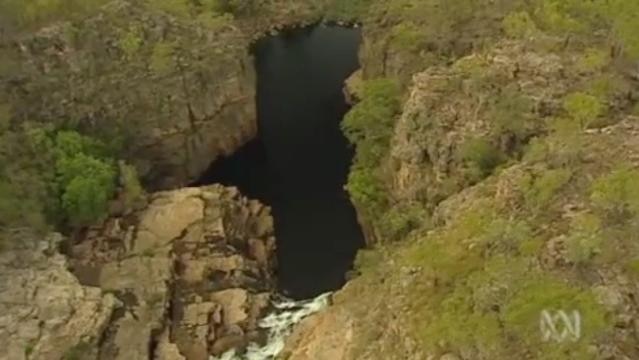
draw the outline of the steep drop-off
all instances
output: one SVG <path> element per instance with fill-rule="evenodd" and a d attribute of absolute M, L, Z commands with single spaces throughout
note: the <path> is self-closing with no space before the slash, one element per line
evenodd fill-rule
<path fill-rule="evenodd" d="M 342 118 L 348 109 L 342 89 L 344 80 L 358 68 L 357 51 L 360 33 L 355 29 L 320 26 L 287 31 L 275 37 L 264 38 L 254 46 L 258 78 L 257 99 L 259 137 L 232 157 L 215 164 L 199 183 L 218 182 L 239 187 L 242 192 L 272 206 L 278 247 L 278 276 L 279 284 L 284 293 L 299 299 L 311 298 L 323 292 L 336 289 L 344 283 L 345 273 L 350 269 L 355 253 L 364 243 L 355 214 L 344 188 L 353 153 L 339 126 Z"/>

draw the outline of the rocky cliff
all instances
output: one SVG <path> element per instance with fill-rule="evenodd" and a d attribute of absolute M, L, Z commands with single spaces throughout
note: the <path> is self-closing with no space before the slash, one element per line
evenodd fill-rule
<path fill-rule="evenodd" d="M 637 95 L 635 79 L 620 74 L 604 55 L 603 63 L 585 64 L 583 48 L 563 47 L 562 38 L 539 34 L 537 39 L 503 39 L 447 64 L 424 64 L 425 70 L 416 72 L 406 89 L 401 113 L 394 119 L 388 150 L 381 155 L 385 192 L 392 209 L 419 208 L 412 230 L 393 243 L 386 239 L 359 254 L 356 264 L 359 275 L 333 296 L 333 306 L 303 321 L 290 338 L 282 359 L 413 359 L 444 360 L 475 359 L 632 359 L 637 357 L 637 282 L 635 234 L 639 196 L 630 184 L 639 181 L 636 112 Z M 543 312 L 580 314 L 580 335 L 567 342 L 558 337 L 545 339 L 540 324 Z M 391 219 L 402 225 L 411 214 L 400 209 Z"/>
<path fill-rule="evenodd" d="M 79 359 L 206 359 L 232 348 L 239 348 L 262 338 L 256 323 L 268 309 L 275 284 L 273 273 L 275 267 L 273 225 L 269 208 L 241 196 L 236 189 L 214 186 L 202 188 L 190 188 L 151 195 L 146 207 L 121 218 L 110 218 L 102 226 L 89 229 L 86 234 L 75 240 L 68 264 L 53 245 L 47 249 L 48 255 L 41 251 L 10 252 L 3 254 L 2 273 L 4 287 L 0 293 L 5 316 L 0 328 L 8 351 L 2 359 L 58 359 L 73 353 Z M 21 287 L 7 286 L 20 283 Z"/>
<path fill-rule="evenodd" d="M 58 359 L 82 347 L 83 342 L 99 338 L 108 325 L 111 315 L 118 305 L 118 300 L 111 294 L 107 294 L 98 288 L 83 286 L 67 269 L 67 259 L 59 253 L 57 248 L 62 238 L 58 236 L 52 236 L 46 240 L 23 244 L 21 248 L 1 253 L 0 258 L 0 309 L 2 313 L 0 320 L 0 344 L 3 350 L 0 358 L 8 360 L 29 359 Z M 14 234 L 23 240 L 34 238 L 35 234 Z"/>
<path fill-rule="evenodd" d="M 142 1 L 116 0 L 108 2 L 93 14 L 51 24 L 37 31 L 28 32 L 21 36 L 4 38 L 0 50 L 15 63 L 8 73 L 3 75 L 6 85 L 0 94 L 3 101 L 12 104 L 14 123 L 34 122 L 75 129 L 106 141 L 119 150 L 120 156 L 135 165 L 146 185 L 152 189 L 169 189 L 188 185 L 198 178 L 216 158 L 230 154 L 256 136 L 255 77 L 250 45 L 260 37 L 290 27 L 304 26 L 321 20 L 326 3 L 289 0 L 276 0 L 251 3 L 247 10 L 236 16 L 207 9 L 186 8 L 178 2 L 166 5 Z"/>
<path fill-rule="evenodd" d="M 123 156 L 135 164 L 147 184 L 156 189 L 183 186 L 194 180 L 219 156 L 229 154 L 256 135 L 257 130 L 254 97 L 255 81 L 252 59 L 248 51 L 249 38 L 232 23 L 220 20 L 219 25 L 193 21 L 152 9 L 140 2 L 116 1 L 107 4 L 98 15 L 85 19 L 51 26 L 21 40 L 16 44 L 22 65 L 19 80 L 11 82 L 7 92 L 13 94 L 11 101 L 16 112 L 16 122 L 37 121 L 82 128 L 84 132 L 112 141 L 116 139 L 125 146 Z"/>

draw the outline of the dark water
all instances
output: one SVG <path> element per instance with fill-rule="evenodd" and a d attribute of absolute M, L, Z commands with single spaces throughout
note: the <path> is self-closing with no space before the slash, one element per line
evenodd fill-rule
<path fill-rule="evenodd" d="M 343 188 L 354 152 L 340 131 L 339 124 L 348 109 L 342 93 L 343 81 L 358 68 L 357 52 L 360 40 L 359 30 L 334 27 L 315 27 L 266 38 L 256 44 L 254 51 L 258 76 L 258 110 L 259 138 L 246 146 L 234 155 L 213 165 L 201 182 L 206 183 L 216 182 L 237 186 L 247 196 L 259 199 L 272 206 L 278 243 L 279 279 L 280 287 L 294 298 L 308 298 L 343 285 L 345 272 L 350 268 L 356 251 L 363 245 L 363 236 L 353 208 Z"/>

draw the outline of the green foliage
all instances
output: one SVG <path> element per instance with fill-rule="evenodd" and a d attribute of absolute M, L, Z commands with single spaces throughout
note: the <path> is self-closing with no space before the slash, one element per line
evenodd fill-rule
<path fill-rule="evenodd" d="M 360 272 L 368 271 L 380 265 L 383 259 L 381 252 L 369 249 L 362 249 L 357 252 L 356 257 L 354 261 L 354 269 Z"/>
<path fill-rule="evenodd" d="M 142 44 L 143 40 L 139 30 L 135 28 L 131 28 L 121 37 L 119 45 L 120 49 L 124 52 L 125 56 L 130 59 L 138 52 Z"/>
<path fill-rule="evenodd" d="M 504 18 L 503 23 L 503 29 L 507 36 L 514 38 L 526 38 L 532 35 L 537 31 L 536 26 L 534 22 L 530 16 L 528 12 L 522 11 L 511 13 Z"/>
<path fill-rule="evenodd" d="M 626 217 L 628 213 L 635 214 L 639 213 L 639 182 L 639 170 L 626 166 L 620 166 L 607 175 L 600 177 L 592 184 L 590 197 L 594 204 L 605 211 L 609 214 L 618 219 L 622 219 Z"/>
<path fill-rule="evenodd" d="M 626 270 L 632 275 L 636 278 L 639 277 L 639 259 L 633 259 L 626 264 Z"/>
<path fill-rule="evenodd" d="M 429 222 L 429 217 L 427 211 L 419 204 L 413 204 L 406 206 L 396 206 L 385 212 L 380 221 L 379 227 L 385 239 L 394 240 L 402 239 L 404 237 L 413 230 Z"/>
<path fill-rule="evenodd" d="M 70 223 L 76 226 L 88 225 L 103 218 L 107 213 L 109 200 L 113 197 L 115 190 L 115 177 L 116 173 L 112 164 L 81 153 L 69 158 L 62 158 L 58 160 L 57 168 L 60 179 L 60 185 L 62 189 L 62 206 Z"/>
<path fill-rule="evenodd" d="M 25 126 L 24 132 L 11 132 L 5 135 L 9 141 L 2 144 L 7 155 L 11 157 L 13 163 L 6 163 L 0 155 L 0 210 L 1 215 L 0 227 L 27 226 L 44 231 L 52 225 L 69 224 L 75 226 L 87 225 L 103 217 L 106 213 L 108 201 L 113 197 L 115 189 L 115 169 L 107 147 L 103 143 L 73 131 L 55 131 L 50 128 Z M 3 150 L 0 146 L 1 155 Z"/>
<path fill-rule="evenodd" d="M 527 136 L 528 131 L 527 126 L 527 122 L 531 116 L 531 110 L 533 107 L 532 101 L 518 90 L 507 86 L 499 95 L 495 103 L 492 107 L 490 116 L 495 125 L 495 131 L 497 136 L 505 135 L 513 135 L 517 139 L 521 141 Z"/>
<path fill-rule="evenodd" d="M 111 159 L 107 157 L 105 146 L 99 141 L 83 136 L 76 132 L 68 131 L 61 131 L 56 134 L 53 152 L 55 156 L 55 166 L 57 177 L 57 183 L 60 190 L 62 207 L 65 212 L 65 218 L 73 225 L 78 226 L 87 225 L 102 218 L 107 213 L 107 206 L 115 191 L 115 177 L 116 173 Z"/>
<path fill-rule="evenodd" d="M 527 162 L 533 163 L 542 162 L 548 158 L 549 154 L 549 146 L 545 139 L 537 137 L 531 140 L 527 146 L 524 153 L 523 160 Z"/>
<path fill-rule="evenodd" d="M 490 142 L 483 138 L 474 138 L 476 139 L 471 139 L 464 143 L 460 150 L 460 158 L 465 161 L 466 161 L 475 176 L 471 176 L 476 181 L 486 177 L 490 175 L 496 167 L 503 163 L 506 159 L 506 157 L 500 150 L 493 146 Z"/>
<path fill-rule="evenodd" d="M 187 18 L 191 15 L 192 7 L 192 2 L 189 0 L 149 0 L 151 6 L 170 14 L 178 17 Z"/>
<path fill-rule="evenodd" d="M 0 3 L 0 21 L 4 14 L 7 22 L 14 27 L 21 28 L 31 28 L 45 25 L 54 21 L 72 19 L 77 16 L 84 16 L 95 12 L 109 0 L 2 0 Z"/>
<path fill-rule="evenodd" d="M 197 18 L 198 22 L 209 29 L 214 30 L 219 29 L 232 23 L 233 19 L 233 15 L 226 13 L 220 14 L 213 12 L 202 12 Z"/>
<path fill-rule="evenodd" d="M 25 356 L 28 360 L 30 356 L 33 353 L 34 349 L 34 345 L 33 343 L 29 343 L 25 346 L 24 353 Z"/>
<path fill-rule="evenodd" d="M 386 205 L 386 201 L 382 182 L 379 177 L 378 167 L 388 150 L 394 119 L 400 107 L 399 97 L 400 93 L 399 86 L 393 81 L 386 79 L 367 80 L 362 86 L 361 100 L 345 117 L 341 125 L 344 133 L 350 142 L 356 146 L 356 155 L 347 186 L 349 192 L 357 204 L 361 205 L 363 210 L 373 213 L 377 213 Z"/>
<path fill-rule="evenodd" d="M 326 11 L 326 17 L 332 20 L 355 21 L 362 21 L 366 15 L 370 6 L 375 0 L 331 0 Z"/>
<path fill-rule="evenodd" d="M 570 180 L 572 176 L 572 172 L 567 169 L 549 169 L 551 170 L 546 170 L 535 179 L 530 185 L 525 188 L 524 194 L 526 203 L 538 209 L 546 207 L 560 189 L 566 185 Z"/>
<path fill-rule="evenodd" d="M 477 346 L 481 348 L 485 346 L 497 346 L 502 341 L 499 320 L 495 313 L 490 311 L 479 311 L 473 307 L 473 302 L 468 300 L 473 298 L 473 289 L 467 286 L 459 285 L 437 306 L 437 314 L 431 320 L 426 322 L 419 335 L 429 347 L 436 347 L 438 340 L 456 348 L 466 348 L 472 346 Z"/>
<path fill-rule="evenodd" d="M 123 189 L 123 193 L 122 194 L 124 201 L 125 208 L 129 209 L 133 207 L 136 202 L 141 199 L 144 194 L 144 189 L 140 183 L 137 171 L 134 167 L 125 163 L 121 162 L 119 167 L 120 173 L 120 182 Z"/>
<path fill-rule="evenodd" d="M 34 229 L 43 231 L 47 229 L 47 221 L 44 214 L 45 210 L 43 204 L 39 201 L 39 197 L 34 194 L 29 194 L 30 187 L 24 186 L 29 184 L 20 183 L 12 179 L 7 179 L 5 175 L 5 179 L 0 179 L 0 229 L 11 226 L 26 226 Z M 42 185 L 37 182 L 36 186 Z"/>
<path fill-rule="evenodd" d="M 398 84 L 390 79 L 378 79 L 368 80 L 362 84 L 361 99 L 346 116 L 342 124 L 342 128 L 346 136 L 353 144 L 358 145 L 364 141 L 387 140 L 392 128 L 394 117 L 399 110 L 400 104 L 399 100 L 400 92 Z"/>
<path fill-rule="evenodd" d="M 600 70 L 608 64 L 609 58 L 608 52 L 602 49 L 594 48 L 588 48 L 584 53 L 582 57 L 577 64 L 578 69 L 585 72 L 594 72 Z"/>
<path fill-rule="evenodd" d="M 537 19 L 544 29 L 552 32 L 566 35 L 571 33 L 582 34 L 587 34 L 588 31 L 592 31 L 598 28 L 598 21 L 600 11 L 595 2 L 587 2 L 579 0 L 538 0 L 535 14 Z"/>
<path fill-rule="evenodd" d="M 597 119 L 604 111 L 604 106 L 599 99 L 594 96 L 581 92 L 577 92 L 569 95 L 563 100 L 563 106 L 565 110 L 574 121 L 579 125 L 580 129 L 585 129 Z"/>
<path fill-rule="evenodd" d="M 536 358 L 545 359 L 565 359 L 565 352 L 570 350 L 572 359 L 592 359 L 585 351 L 589 342 L 609 329 L 610 325 L 606 318 L 605 310 L 599 305 L 591 292 L 567 284 L 563 281 L 546 276 L 529 276 L 505 307 L 504 329 L 522 343 L 540 352 Z M 579 311 L 581 319 L 581 338 L 574 342 L 554 343 L 544 343 L 539 329 L 539 318 L 543 310 L 552 312 L 563 310 L 568 312 Z"/>
<path fill-rule="evenodd" d="M 601 232 L 602 228 L 601 220 L 596 216 L 592 214 L 580 214 L 572 220 L 571 231 L 566 240 L 566 246 L 567 256 L 570 261 L 575 264 L 584 264 L 589 262 L 601 251 L 602 241 L 603 241 Z"/>
<path fill-rule="evenodd" d="M 349 176 L 346 188 L 354 202 L 362 207 L 371 214 L 376 214 L 382 211 L 385 207 L 387 202 L 383 185 L 378 177 L 373 170 L 364 168 L 352 168 Z"/>
<path fill-rule="evenodd" d="M 413 23 L 409 22 L 403 22 L 393 27 L 391 31 L 391 44 L 399 49 L 409 51 L 417 51 L 421 49 L 425 42 L 425 39 L 419 27 Z"/>
<path fill-rule="evenodd" d="M 84 341 L 82 341 L 77 344 L 66 351 L 63 357 L 63 360 L 89 360 L 93 353 L 91 344 Z"/>
<path fill-rule="evenodd" d="M 500 238 L 491 229 L 492 224 L 500 219 L 495 212 L 491 203 L 478 202 L 471 208 L 466 210 L 453 220 L 446 229 L 441 230 L 429 237 L 428 241 L 421 242 L 415 245 L 411 251 L 409 261 L 412 265 L 425 267 L 435 272 L 443 281 L 447 281 L 464 276 L 480 267 L 482 258 L 481 253 L 485 246 L 491 245 L 491 239 Z M 471 243 L 476 245 L 469 247 Z M 500 228 L 496 225 L 495 229 Z"/>
<path fill-rule="evenodd" d="M 621 44 L 626 55 L 635 60 L 639 59 L 639 39 L 636 34 L 639 33 L 639 24 L 636 20 L 639 15 L 639 3 L 636 1 L 612 0 L 603 7 L 604 16 L 611 22 L 612 32 L 617 40 Z"/>
<path fill-rule="evenodd" d="M 259 4 L 259 1 L 255 0 L 206 0 L 202 3 L 204 3 L 206 8 L 208 8 L 216 12 L 222 13 L 223 12 L 229 13 L 235 15 L 246 15 L 254 12 Z"/>

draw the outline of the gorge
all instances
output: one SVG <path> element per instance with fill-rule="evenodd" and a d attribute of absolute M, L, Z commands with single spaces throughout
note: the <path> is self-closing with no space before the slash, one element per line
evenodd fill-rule
<path fill-rule="evenodd" d="M 639 70 L 638 1 L 467 0 L 0 0 L 0 349 L 0 360 L 214 360 L 580 360 L 639 359 Z M 580 337 L 574 341 L 545 341 L 539 315 L 580 313 Z M 326 24 L 360 24 L 357 28 L 332 27 Z"/>
<path fill-rule="evenodd" d="M 343 90 L 345 79 L 358 68 L 357 52 L 361 33 L 356 29 L 319 25 L 319 26 L 285 31 L 278 36 L 266 37 L 255 44 L 253 53 L 256 57 L 258 137 L 231 156 L 215 162 L 197 184 L 221 183 L 227 186 L 237 186 L 244 195 L 272 206 L 278 250 L 278 279 L 281 290 L 291 298 L 306 299 L 340 287 L 344 282 L 345 273 L 350 269 L 355 253 L 365 243 L 354 211 L 344 187 L 354 151 L 340 131 L 340 121 L 348 109 Z"/>

